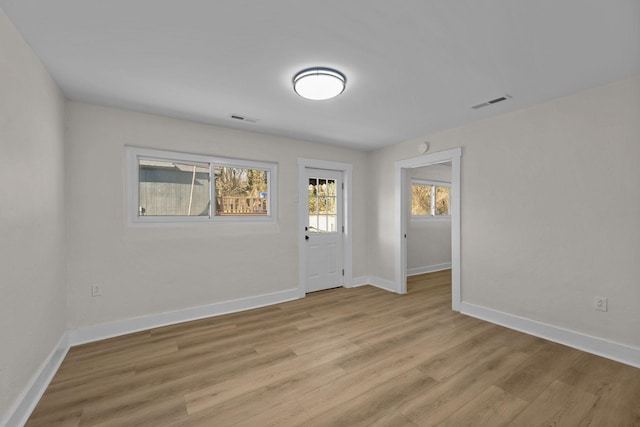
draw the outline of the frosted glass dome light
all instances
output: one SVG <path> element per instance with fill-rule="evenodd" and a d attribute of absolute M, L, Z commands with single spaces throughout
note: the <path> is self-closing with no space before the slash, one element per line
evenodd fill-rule
<path fill-rule="evenodd" d="M 344 91 L 346 84 L 346 76 L 335 69 L 316 67 L 303 70 L 296 74 L 293 79 L 293 87 L 295 92 L 302 97 L 311 100 L 326 100 L 338 96 Z"/>

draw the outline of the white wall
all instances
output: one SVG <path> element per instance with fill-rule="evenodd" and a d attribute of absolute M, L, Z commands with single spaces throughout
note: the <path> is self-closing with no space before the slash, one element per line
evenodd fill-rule
<path fill-rule="evenodd" d="M 409 219 L 407 223 L 407 265 L 408 273 L 428 271 L 451 263 L 451 219 L 424 220 L 416 219 L 410 220 L 410 206 L 407 207 Z M 413 168 L 407 171 L 408 180 L 407 184 L 410 188 L 410 182 L 412 178 L 441 182 L 451 183 L 451 167 L 446 165 L 431 165 L 423 167 Z"/>
<path fill-rule="evenodd" d="M 0 183 L 0 317 L 0 424 L 14 408 L 19 398 L 29 387 L 40 368 L 62 337 L 66 328 L 66 253 L 64 149 L 64 99 L 56 85 L 0 8 Z"/>
<path fill-rule="evenodd" d="M 365 153 L 302 141 L 229 129 L 162 117 L 78 103 L 68 102 L 69 242 L 69 320 L 71 329 L 298 288 L 298 247 L 297 158 L 304 157 L 353 163 L 353 189 L 365 188 Z M 126 220 L 125 145 L 174 150 L 279 163 L 278 223 L 227 223 L 150 226 L 128 226 Z M 353 241 L 353 276 L 366 276 L 366 223 L 354 220 Z M 365 194 L 355 191 L 353 210 L 354 218 L 363 218 Z M 102 283 L 102 297 L 90 297 L 91 283 Z"/>
<path fill-rule="evenodd" d="M 368 269 L 373 276 L 393 280 L 394 220 L 393 161 L 416 156 L 418 142 L 429 140 L 432 152 L 459 146 L 463 147 L 461 182 L 462 297 L 464 301 L 629 345 L 640 346 L 640 262 L 640 200 L 638 189 L 640 181 L 640 75 L 535 106 L 389 147 L 370 154 L 370 188 L 378 188 L 377 197 L 371 201 L 372 218 Z M 609 313 L 593 311 L 593 301 L 595 295 L 609 297 Z"/>

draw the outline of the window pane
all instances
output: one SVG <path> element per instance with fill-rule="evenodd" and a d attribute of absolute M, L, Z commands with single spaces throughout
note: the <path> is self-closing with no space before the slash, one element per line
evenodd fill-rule
<path fill-rule="evenodd" d="M 216 215 L 223 216 L 245 216 L 268 215 L 269 203 L 268 186 L 269 174 L 267 170 L 240 168 L 242 167 L 215 166 L 214 171 L 215 178 L 216 210 Z"/>
<path fill-rule="evenodd" d="M 336 180 L 327 180 L 326 185 L 325 211 L 329 214 L 336 214 Z M 336 231 L 334 230 L 328 230 L 331 231 Z"/>
<path fill-rule="evenodd" d="M 413 184 L 411 188 L 412 188 L 412 207 L 411 214 L 415 216 L 416 215 L 431 215 L 431 197 L 432 185 L 425 185 Z"/>
<path fill-rule="evenodd" d="M 310 213 L 309 218 L 309 222 L 308 231 L 311 233 L 315 233 L 319 232 L 319 219 L 318 215 L 311 215 Z"/>
<path fill-rule="evenodd" d="M 317 186 L 319 196 L 323 196 L 327 195 L 327 180 L 325 179 L 318 179 L 318 188 Z"/>
<path fill-rule="evenodd" d="M 198 164 L 194 163 L 148 160 L 139 159 L 138 163 L 139 175 L 139 197 L 138 216 L 209 216 L 210 196 L 210 169 L 208 164 Z"/>
<path fill-rule="evenodd" d="M 318 213 L 319 206 L 317 193 L 318 195 L 318 183 L 316 178 L 311 178 L 309 181 L 309 198 L 308 202 L 309 208 L 309 214 L 314 215 Z"/>
<path fill-rule="evenodd" d="M 435 204 L 436 202 L 435 211 L 435 215 L 450 215 L 449 205 L 450 199 L 450 189 L 447 187 L 436 187 L 436 191 Z"/>
<path fill-rule="evenodd" d="M 328 180 L 327 183 L 327 195 L 330 196 L 336 196 L 336 181 L 334 180 Z"/>
<path fill-rule="evenodd" d="M 328 215 L 327 219 L 328 219 L 327 227 L 327 231 L 330 232 L 337 232 L 337 227 L 336 223 L 337 221 L 337 216 L 335 215 Z"/>
<path fill-rule="evenodd" d="M 318 226 L 319 232 L 325 232 L 329 231 L 328 228 L 328 219 L 326 215 L 320 215 L 319 218 L 319 228 Z"/>
<path fill-rule="evenodd" d="M 327 208 L 327 212 L 330 214 L 336 214 L 336 197 L 327 197 L 326 202 Z"/>
<path fill-rule="evenodd" d="M 311 233 L 316 233 L 319 231 L 318 216 L 319 203 L 318 202 L 318 178 L 309 178 L 308 193 L 308 216 L 309 218 L 307 231 Z"/>

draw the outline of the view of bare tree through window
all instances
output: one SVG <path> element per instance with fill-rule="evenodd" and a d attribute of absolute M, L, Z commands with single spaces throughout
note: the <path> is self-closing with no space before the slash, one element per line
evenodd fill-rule
<path fill-rule="evenodd" d="M 268 172 L 264 170 L 240 168 L 239 167 L 215 166 L 214 171 L 215 179 L 216 201 L 216 215 L 268 215 Z"/>
<path fill-rule="evenodd" d="M 432 185 L 417 185 L 415 184 L 411 186 L 412 192 L 412 206 L 411 215 L 431 215 L 431 203 Z"/>
<path fill-rule="evenodd" d="M 449 206 L 450 197 L 449 194 L 450 192 L 448 187 L 441 187 L 437 186 L 435 196 L 435 215 L 450 215 Z"/>

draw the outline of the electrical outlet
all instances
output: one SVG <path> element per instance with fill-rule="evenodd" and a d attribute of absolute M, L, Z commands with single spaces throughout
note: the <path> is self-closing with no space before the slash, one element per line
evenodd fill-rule
<path fill-rule="evenodd" d="M 603 297 L 595 297 L 594 304 L 596 310 L 606 312 L 608 311 L 608 299 Z"/>
<path fill-rule="evenodd" d="M 91 293 L 92 297 L 97 297 L 102 295 L 102 285 L 100 284 L 95 284 L 91 285 Z"/>

